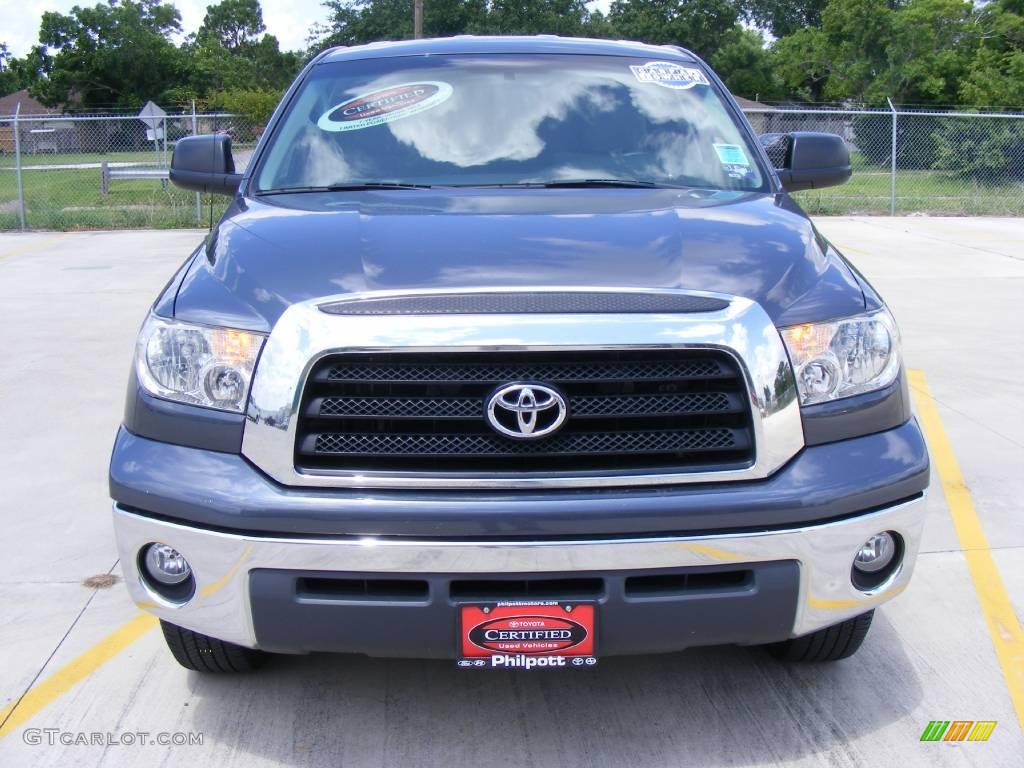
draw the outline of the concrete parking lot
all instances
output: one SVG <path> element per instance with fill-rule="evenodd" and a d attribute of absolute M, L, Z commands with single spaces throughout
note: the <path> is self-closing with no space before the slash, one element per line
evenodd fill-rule
<path fill-rule="evenodd" d="M 0 613 L 0 766 L 197 765 L 236 766 L 631 766 L 1024 766 L 1024 506 L 1024 341 L 1024 219 L 835 218 L 818 220 L 821 228 L 861 269 L 889 301 L 903 329 L 906 365 L 914 371 L 914 395 L 932 446 L 934 463 L 927 532 L 915 579 L 906 593 L 880 610 L 864 648 L 850 660 L 830 665 L 783 666 L 755 648 L 698 649 L 663 657 L 604 659 L 596 669 L 573 674 L 460 672 L 450 663 L 321 656 L 280 658 L 256 675 L 221 678 L 190 674 L 173 662 L 153 621 L 139 613 L 120 584 L 105 588 L 83 585 L 87 578 L 118 573 L 105 475 L 136 331 L 150 301 L 203 235 L 201 231 L 0 234 L 0 400 L 4 420 L 0 432 Z M 921 743 L 920 736 L 930 720 L 997 721 L 987 742 Z M 201 734 L 202 744 L 154 745 L 160 734 Z M 123 743 L 81 744 L 81 732 Z"/>

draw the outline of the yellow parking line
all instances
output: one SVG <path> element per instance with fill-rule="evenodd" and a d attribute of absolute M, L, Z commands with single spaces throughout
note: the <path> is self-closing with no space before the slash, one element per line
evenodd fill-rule
<path fill-rule="evenodd" d="M 11 251 L 0 253 L 0 259 L 4 259 L 10 257 L 38 250 L 65 237 L 68 233 L 61 233 L 61 234 L 41 240 L 38 240 L 21 248 L 17 248 Z"/>
<path fill-rule="evenodd" d="M 922 371 L 910 370 L 909 378 L 920 420 L 928 440 L 932 459 L 939 477 L 956 530 L 1006 683 L 1020 723 L 1024 729 L 1024 634 L 993 558 L 983 529 L 925 377 Z"/>
<path fill-rule="evenodd" d="M 837 249 L 842 253 L 853 253 L 864 256 L 870 256 L 874 255 L 874 253 L 855 247 L 847 245 L 842 245 L 841 247 L 837 245 Z"/>
<path fill-rule="evenodd" d="M 18 701 L 12 702 L 0 712 L 0 722 L 6 721 L 0 729 L 0 739 L 17 728 L 87 677 L 157 625 L 157 618 L 147 614 L 140 614 L 128 622 L 31 689 Z"/>

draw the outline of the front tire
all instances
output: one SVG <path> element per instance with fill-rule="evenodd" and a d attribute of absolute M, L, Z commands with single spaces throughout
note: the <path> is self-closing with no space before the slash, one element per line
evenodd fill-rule
<path fill-rule="evenodd" d="M 161 620 L 161 628 L 169 650 L 179 664 L 189 670 L 208 673 L 232 673 L 251 672 L 263 664 L 266 658 L 266 653 L 210 637 Z"/>
<path fill-rule="evenodd" d="M 773 656 L 787 662 L 827 662 L 836 661 L 850 657 L 859 649 L 867 634 L 872 622 L 874 610 L 835 625 L 825 628 L 804 636 L 764 646 Z"/>

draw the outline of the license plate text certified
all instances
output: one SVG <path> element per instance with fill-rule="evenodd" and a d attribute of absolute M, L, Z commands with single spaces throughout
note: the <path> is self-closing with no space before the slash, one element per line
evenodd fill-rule
<path fill-rule="evenodd" d="M 458 664 L 460 668 L 516 669 L 521 670 L 565 668 L 586 668 L 596 666 L 596 605 L 589 603 L 550 601 L 499 601 L 459 605 Z"/>

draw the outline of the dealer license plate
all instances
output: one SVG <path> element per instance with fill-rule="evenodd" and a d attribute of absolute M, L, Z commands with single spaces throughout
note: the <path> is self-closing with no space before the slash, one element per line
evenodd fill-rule
<path fill-rule="evenodd" d="M 596 666 L 596 606 L 591 603 L 548 601 L 503 601 L 460 605 L 459 610 L 459 641 L 457 665 L 461 668 L 519 669 L 524 670 L 558 668 L 583 668 Z"/>

